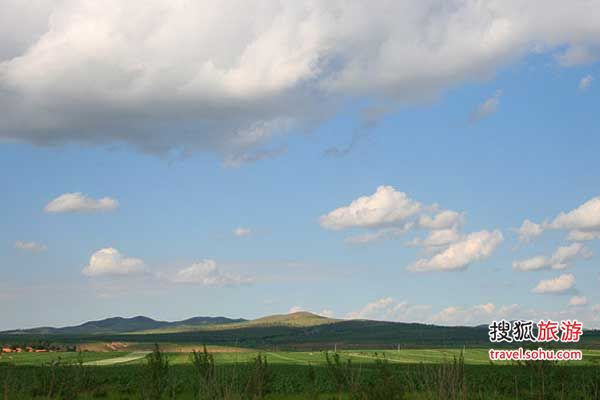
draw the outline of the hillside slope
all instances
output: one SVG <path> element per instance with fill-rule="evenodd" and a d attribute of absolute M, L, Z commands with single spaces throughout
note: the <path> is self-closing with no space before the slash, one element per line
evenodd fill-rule
<path fill-rule="evenodd" d="M 147 330 L 141 330 L 133 333 L 142 335 L 145 334 L 163 334 L 182 333 L 198 331 L 216 331 L 263 327 L 267 328 L 280 327 L 290 327 L 305 328 L 335 323 L 341 321 L 307 312 L 296 312 L 294 313 L 268 316 L 252 320 L 248 320 L 223 324 L 217 324 L 193 325 L 181 324 L 177 326 L 173 326 L 154 328 Z"/>

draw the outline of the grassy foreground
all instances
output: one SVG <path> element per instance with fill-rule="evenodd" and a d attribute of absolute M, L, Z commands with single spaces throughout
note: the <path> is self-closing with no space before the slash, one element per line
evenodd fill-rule
<path fill-rule="evenodd" d="M 544 362 L 513 364 L 490 364 L 485 349 L 455 350 L 437 349 L 433 350 L 367 351 L 319 352 L 266 352 L 261 354 L 251 351 L 213 353 L 205 351 L 190 354 L 153 352 L 76 353 L 14 354 L 10 361 L 3 357 L 0 363 L 0 396 L 1 400 L 42 398 L 71 399 L 147 399 L 151 400 L 170 399 L 282 399 L 386 399 L 600 399 L 600 351 L 588 351 L 580 363 L 559 364 Z M 110 363 L 115 359 L 127 360 L 121 363 Z"/>
<path fill-rule="evenodd" d="M 446 348 L 448 349 L 412 349 L 390 350 L 341 350 L 337 352 L 345 363 L 349 360 L 358 365 L 374 363 L 383 357 L 389 364 L 437 364 L 450 362 L 462 355 L 465 365 L 490 365 L 487 348 L 458 349 Z M 53 362 L 70 363 L 81 361 L 85 365 L 104 365 L 146 363 L 145 356 L 152 351 L 152 347 L 132 347 L 129 351 L 87 351 L 79 353 L 71 352 L 41 353 L 15 353 L 0 356 L 0 363 L 13 364 L 19 366 L 26 365 L 39 366 Z M 217 365 L 226 364 L 234 364 L 252 362 L 260 353 L 270 365 L 326 365 L 325 351 L 259 351 L 254 349 L 234 348 L 225 348 L 216 346 L 207 347 Z M 202 351 L 202 346 L 195 346 L 191 348 L 161 345 L 161 350 L 166 349 L 163 353 L 171 365 L 189 364 L 192 350 Z M 584 350 L 584 361 L 565 363 L 572 366 L 589 366 L 600 365 L 600 349 Z M 495 362 L 494 365 L 510 365 L 510 362 Z"/>

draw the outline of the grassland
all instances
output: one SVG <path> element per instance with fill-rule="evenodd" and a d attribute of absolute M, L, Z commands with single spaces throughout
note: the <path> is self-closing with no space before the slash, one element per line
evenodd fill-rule
<path fill-rule="evenodd" d="M 207 352 L 207 364 L 192 363 L 190 352 L 160 353 L 164 369 L 151 365 L 148 352 L 104 352 L 15 354 L 9 359 L 4 356 L 0 362 L 0 386 L 4 391 L 4 399 L 60 398 L 65 399 L 174 399 L 290 399 L 360 399 L 364 400 L 417 399 L 600 399 L 600 350 L 585 351 L 583 362 L 555 363 L 489 363 L 486 349 L 464 349 L 342 350 L 338 352 L 260 352 L 249 349 L 232 349 L 214 348 L 215 352 Z M 211 386 L 230 391 L 227 396 L 203 397 L 198 394 L 199 382 L 205 382 L 201 371 L 210 371 Z M 162 373 L 160 397 L 151 397 L 144 388 L 151 387 Z M 245 397 L 250 384 L 261 386 L 262 394 Z M 265 366 L 257 367 L 257 359 L 263 360 Z"/>
<path fill-rule="evenodd" d="M 398 399 L 498 399 L 593 399 L 600 400 L 600 333 L 587 331 L 575 348 L 584 349 L 584 361 L 559 363 L 543 362 L 522 363 L 510 362 L 490 362 L 488 358 L 489 345 L 486 327 L 443 327 L 430 325 L 368 321 L 339 321 L 304 313 L 277 315 L 250 321 L 243 320 L 196 325 L 158 322 L 139 317 L 132 320 L 116 319 L 116 329 L 110 325 L 115 320 L 93 321 L 71 331 L 65 328 L 0 333 L 0 343 L 15 345 L 36 345 L 68 349 L 77 348 L 80 352 L 12 353 L 0 356 L 0 400 L 37 398 L 131 400 L 192 399 L 196 400 L 305 399 L 391 400 Z M 125 331 L 131 325 L 156 327 L 137 331 Z M 155 343 L 160 343 L 161 352 L 152 352 Z M 208 350 L 192 356 L 192 351 L 202 351 L 205 342 Z M 89 328 L 101 326 L 100 331 L 89 333 Z"/>
<path fill-rule="evenodd" d="M 490 362 L 487 348 L 460 349 L 452 348 L 439 349 L 428 349 L 375 350 L 369 349 L 343 350 L 337 351 L 343 362 L 350 361 L 357 364 L 369 364 L 374 363 L 383 358 L 391 364 L 439 364 L 451 362 L 457 357 L 462 356 L 466 365 L 508 365 L 516 363 L 499 361 Z M 59 353 L 16 353 L 0 357 L 0 363 L 8 363 L 20 366 L 39 366 L 53 362 L 80 362 L 89 365 L 139 364 L 145 362 L 144 358 L 149 352 L 149 346 L 140 346 L 134 351 Z M 265 357 L 268 363 L 274 365 L 280 364 L 285 365 L 314 366 L 325 365 L 326 361 L 323 351 L 259 351 L 251 349 L 212 347 L 208 347 L 217 365 L 241 364 L 250 362 L 260 354 Z M 166 346 L 165 355 L 171 365 L 184 365 L 190 363 L 191 352 L 182 351 L 168 352 L 177 346 Z M 584 350 L 584 361 L 571 361 L 563 364 L 577 366 L 593 366 L 600 365 L 600 350 Z M 201 350 L 201 345 L 191 347 Z"/>

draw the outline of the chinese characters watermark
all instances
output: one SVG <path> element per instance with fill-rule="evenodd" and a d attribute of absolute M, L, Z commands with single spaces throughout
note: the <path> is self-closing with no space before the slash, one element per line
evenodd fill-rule
<path fill-rule="evenodd" d="M 580 338 L 583 333 L 583 324 L 577 320 L 563 320 L 559 322 L 551 320 L 541 320 L 537 322 L 520 320 L 514 321 L 503 320 L 493 321 L 489 326 L 489 331 L 488 333 L 490 342 L 499 343 L 504 342 L 508 343 L 529 341 L 532 342 L 557 342 L 572 343 L 579 342 Z"/>
<path fill-rule="evenodd" d="M 488 327 L 489 341 L 495 343 L 510 343 L 531 342 L 550 343 L 548 342 L 578 343 L 583 333 L 583 324 L 577 320 L 564 320 L 560 321 L 546 320 L 539 320 L 538 322 L 521 320 L 509 321 L 502 319 L 491 323 Z M 532 350 L 520 348 L 508 350 L 501 350 L 489 349 L 489 356 L 491 361 L 544 360 L 564 361 L 573 360 L 581 360 L 583 356 L 582 350 L 548 350 L 541 348 Z"/>

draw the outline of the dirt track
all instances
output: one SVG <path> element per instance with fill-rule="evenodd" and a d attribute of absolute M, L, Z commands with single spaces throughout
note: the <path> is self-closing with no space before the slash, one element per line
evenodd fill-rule
<path fill-rule="evenodd" d="M 112 358 L 95 361 L 87 362 L 83 365 L 105 366 L 117 364 L 125 363 L 137 360 L 145 357 L 145 356 L 151 352 L 145 351 L 141 351 L 137 352 L 133 352 L 126 355 Z"/>

